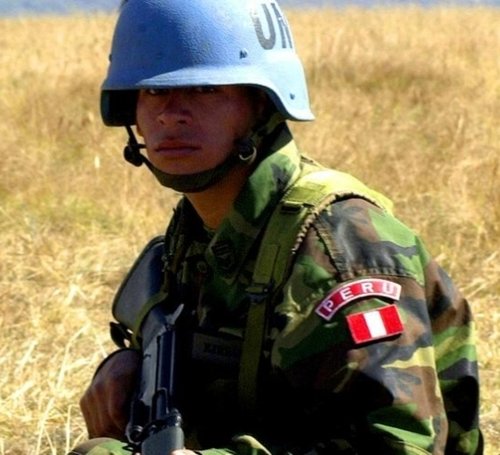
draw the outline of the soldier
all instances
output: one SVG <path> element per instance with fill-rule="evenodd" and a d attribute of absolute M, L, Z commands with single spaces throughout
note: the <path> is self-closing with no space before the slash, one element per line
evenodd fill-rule
<path fill-rule="evenodd" d="M 275 0 L 130 0 L 123 2 L 113 40 L 109 71 L 102 89 L 102 117 L 107 126 L 126 126 L 130 138 L 125 157 L 136 166 L 145 163 L 162 185 L 184 194 L 168 227 L 157 275 L 163 281 L 156 307 L 168 314 L 182 304 L 180 330 L 183 341 L 180 402 L 186 436 L 185 449 L 176 450 L 174 455 L 201 454 L 481 454 L 483 445 L 478 423 L 479 389 L 473 324 L 470 307 L 415 234 L 392 215 L 390 201 L 351 176 L 325 168 L 300 153 L 286 122 L 312 120 L 304 74 L 285 15 Z M 101 364 L 80 403 L 91 439 L 71 454 L 130 454 L 125 434 L 140 363 L 141 312 L 118 304 L 114 311 L 125 334 L 135 331 L 130 346 L 115 351 Z M 138 143 L 132 125 L 146 145 Z"/>

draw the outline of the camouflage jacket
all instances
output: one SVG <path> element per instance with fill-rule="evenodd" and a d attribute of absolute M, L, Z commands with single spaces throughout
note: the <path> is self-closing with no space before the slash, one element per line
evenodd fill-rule
<path fill-rule="evenodd" d="M 338 198 L 317 208 L 317 216 L 300 236 L 300 242 L 284 284 L 268 305 L 267 328 L 255 415 L 242 412 L 237 401 L 238 362 L 224 356 L 217 366 L 217 355 L 202 356 L 195 340 L 190 347 L 193 361 L 186 366 L 183 412 L 189 437 L 186 445 L 206 455 L 241 454 L 482 454 L 482 438 L 478 423 L 479 389 L 473 324 L 470 308 L 446 274 L 428 254 L 418 237 L 395 217 L 363 197 Z M 244 333 L 249 304 L 248 287 L 251 283 L 257 252 L 269 217 L 286 190 L 296 182 L 305 163 L 288 131 L 284 131 L 248 180 L 230 213 L 216 232 L 207 231 L 186 199 L 178 205 L 166 233 L 166 273 L 170 296 L 185 303 L 191 316 L 185 324 L 199 337 L 221 336 L 236 342 Z"/>
<path fill-rule="evenodd" d="M 272 303 L 268 318 L 269 341 L 265 350 L 265 363 L 259 388 L 258 414 L 250 419 L 240 415 L 234 395 L 234 376 L 212 377 L 203 370 L 203 380 L 192 383 L 189 390 L 197 390 L 192 413 L 201 447 L 220 447 L 224 439 L 237 435 L 228 449 L 207 449 L 201 453 L 329 453 L 466 454 L 481 453 L 482 440 L 478 425 L 478 379 L 473 323 L 469 306 L 442 269 L 433 261 L 416 235 L 388 212 L 361 197 L 347 197 L 319 208 L 317 218 L 305 232 L 286 282 Z M 247 289 L 252 276 L 256 253 L 270 214 L 287 188 L 297 180 L 304 163 L 288 131 L 284 131 L 272 150 L 251 176 L 238 198 L 232 211 L 215 233 L 207 233 L 199 223 L 193 222 L 197 217 L 186 200 L 182 201 L 168 229 L 170 268 L 178 289 L 174 292 L 190 305 L 196 315 L 196 324 L 201 331 L 237 334 L 243 332 L 249 303 Z M 382 327 L 382 334 L 363 335 L 354 321 L 387 307 L 396 312 L 402 327 Z M 396 284 L 401 293 L 389 304 L 383 292 L 377 295 L 355 290 L 363 284 L 377 283 L 376 278 L 386 285 Z M 336 299 L 338 306 L 332 311 L 331 302 Z M 376 313 L 378 323 L 385 318 Z"/>

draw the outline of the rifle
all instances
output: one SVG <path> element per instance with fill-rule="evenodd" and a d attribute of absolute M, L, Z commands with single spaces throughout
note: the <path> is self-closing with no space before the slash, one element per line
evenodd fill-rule
<path fill-rule="evenodd" d="M 139 382 L 136 394 L 131 405 L 131 414 L 126 430 L 126 434 L 131 450 L 142 455 L 168 455 L 172 450 L 184 448 L 184 434 L 182 428 L 182 417 L 175 405 L 177 372 L 176 371 L 178 350 L 175 324 L 183 309 L 183 305 L 179 305 L 173 313 L 167 314 L 155 304 L 141 323 L 141 334 L 142 362 Z M 128 338 L 126 327 L 132 327 L 142 308 L 158 294 L 161 286 L 163 243 L 163 237 L 157 237 L 148 244 L 136 261 L 117 293 L 113 306 L 113 314 L 121 324 L 112 324 L 112 335 L 119 345 L 121 338 Z"/>
<path fill-rule="evenodd" d="M 175 323 L 184 306 L 180 305 L 173 314 L 166 315 L 158 308 L 152 309 L 143 326 L 143 333 L 148 335 L 143 342 L 143 359 L 141 369 L 141 377 L 137 394 L 132 404 L 130 421 L 127 426 L 126 435 L 133 449 L 144 455 L 168 455 L 172 450 L 184 448 L 184 436 L 182 428 L 182 418 L 179 410 L 175 407 L 176 375 L 176 341 Z"/>

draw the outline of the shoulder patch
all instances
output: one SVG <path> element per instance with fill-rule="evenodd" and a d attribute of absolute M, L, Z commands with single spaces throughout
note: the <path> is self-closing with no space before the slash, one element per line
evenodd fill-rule
<path fill-rule="evenodd" d="M 363 298 L 376 297 L 384 298 L 393 301 L 399 300 L 401 291 L 401 286 L 391 281 L 377 278 L 369 278 L 354 281 L 344 284 L 332 291 L 316 308 L 316 313 L 325 320 L 329 321 L 340 308 L 347 304 Z"/>
<path fill-rule="evenodd" d="M 403 325 L 396 305 L 389 305 L 382 308 L 352 314 L 347 316 L 347 321 L 352 338 L 356 344 L 360 344 L 401 334 L 403 331 Z"/>

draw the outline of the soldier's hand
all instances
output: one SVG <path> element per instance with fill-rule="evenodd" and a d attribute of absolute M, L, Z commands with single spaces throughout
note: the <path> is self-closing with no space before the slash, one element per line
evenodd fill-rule
<path fill-rule="evenodd" d="M 87 427 L 90 438 L 101 437 L 110 437 L 123 440 L 130 412 L 130 404 L 138 378 L 141 358 L 139 352 L 129 349 L 123 349 L 113 353 L 101 363 L 90 385 L 80 400 L 80 405 Z"/>

